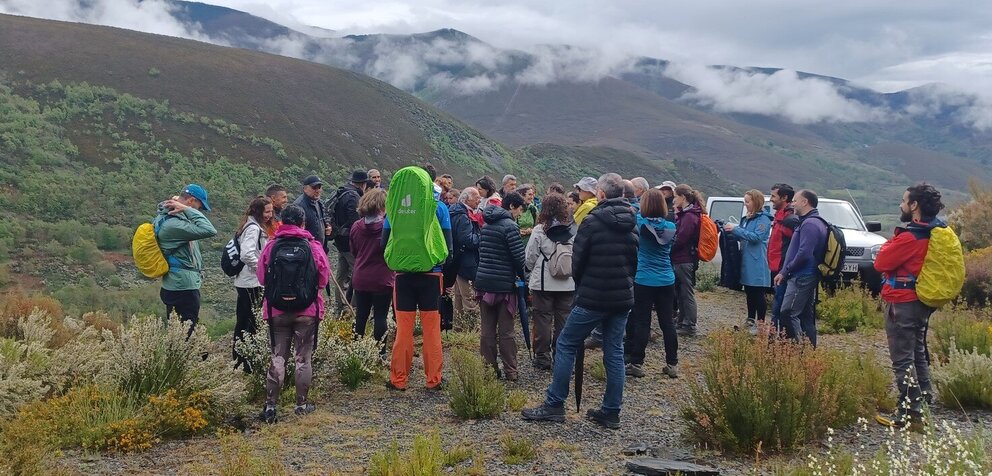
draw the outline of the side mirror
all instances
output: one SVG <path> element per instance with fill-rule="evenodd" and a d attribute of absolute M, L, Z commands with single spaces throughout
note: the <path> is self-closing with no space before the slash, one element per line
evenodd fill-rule
<path fill-rule="evenodd" d="M 882 228 L 882 226 L 880 222 L 870 221 L 865 223 L 866 225 L 867 231 L 872 232 L 881 232 Z"/>

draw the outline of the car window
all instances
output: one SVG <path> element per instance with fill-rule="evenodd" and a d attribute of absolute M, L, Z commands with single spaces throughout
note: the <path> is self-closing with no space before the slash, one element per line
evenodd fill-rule
<path fill-rule="evenodd" d="M 849 203 L 845 202 L 820 202 L 817 208 L 821 217 L 833 224 L 839 227 L 848 229 L 865 231 L 865 228 L 857 213 Z"/>
<path fill-rule="evenodd" d="M 720 220 L 728 222 L 738 222 L 743 214 L 743 200 L 736 200 L 734 201 L 713 201 L 710 206 L 709 213 L 714 220 Z"/>

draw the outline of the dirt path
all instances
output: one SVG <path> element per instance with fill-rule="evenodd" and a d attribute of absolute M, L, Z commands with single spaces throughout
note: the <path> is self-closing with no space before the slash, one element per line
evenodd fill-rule
<path fill-rule="evenodd" d="M 422 368 L 416 363 L 410 390 L 404 393 L 388 392 L 379 379 L 356 391 L 348 393 L 335 384 L 331 391 L 317 397 L 318 411 L 306 418 L 286 417 L 275 426 L 254 426 L 245 433 L 247 446 L 276 455 L 291 473 L 330 474 L 363 474 L 373 453 L 389 446 L 394 438 L 402 448 L 409 448 L 415 435 L 437 430 L 446 448 L 466 443 L 484 454 L 485 474 L 624 474 L 626 458 L 621 450 L 635 443 L 644 443 L 673 458 L 688 459 L 719 467 L 726 474 L 751 473 L 755 460 L 727 456 L 690 445 L 683 436 L 684 426 L 678 414 L 679 405 L 687 400 L 690 379 L 697 378 L 704 337 L 680 340 L 680 379 L 662 378 L 663 352 L 660 340 L 649 344 L 644 379 L 627 379 L 622 417 L 623 428 L 618 431 L 604 430 L 582 418 L 586 409 L 599 404 L 604 384 L 591 377 L 586 378 L 582 413 L 574 413 L 574 402 L 570 396 L 568 420 L 562 424 L 535 424 L 522 421 L 516 412 L 507 412 L 495 420 L 461 421 L 454 417 L 444 395 L 424 390 Z M 142 474 L 187 474 L 218 470 L 220 446 L 217 437 L 163 443 L 146 453 L 125 455 L 95 455 L 67 454 L 66 461 L 85 474 L 135 473 Z M 744 297 L 740 293 L 720 291 L 700 294 L 701 334 L 731 327 L 743 321 Z M 888 364 L 884 333 L 875 330 L 865 333 L 822 336 L 821 347 L 876 355 L 884 366 Z M 551 374 L 533 369 L 522 349 L 520 381 L 508 384 L 509 390 L 522 389 L 528 396 L 528 406 L 541 402 Z M 538 457 L 530 463 L 512 466 L 503 464 L 499 440 L 507 434 L 534 439 Z M 843 443 L 876 445 L 885 432 L 873 424 L 861 436 L 855 437 L 856 428 L 842 430 L 835 438 Z M 760 462 L 762 471 L 823 450 L 818 444 L 789 456 Z M 971 425 L 961 412 L 937 409 L 937 416 Z M 589 351 L 586 360 L 587 366 L 600 359 L 599 351 Z M 972 414 L 971 419 L 990 417 Z"/>

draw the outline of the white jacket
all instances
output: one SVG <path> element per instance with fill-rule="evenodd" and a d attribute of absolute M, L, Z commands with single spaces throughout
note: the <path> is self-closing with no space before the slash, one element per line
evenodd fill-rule
<path fill-rule="evenodd" d="M 569 292 L 575 291 L 575 284 L 572 278 L 556 278 L 550 275 L 550 266 L 546 266 L 545 257 L 549 257 L 555 252 L 555 244 L 544 232 L 543 225 L 537 224 L 533 229 L 525 250 L 525 266 L 530 273 L 529 284 L 529 290 L 536 291 Z M 542 276 L 544 281 L 542 286 Z"/>
<path fill-rule="evenodd" d="M 268 240 L 267 235 L 258 223 L 253 217 L 249 217 L 239 237 L 240 251 L 240 260 L 246 264 L 236 277 L 234 283 L 235 287 L 242 288 L 256 288 L 261 286 L 257 277 L 257 267 L 261 252 Z"/>

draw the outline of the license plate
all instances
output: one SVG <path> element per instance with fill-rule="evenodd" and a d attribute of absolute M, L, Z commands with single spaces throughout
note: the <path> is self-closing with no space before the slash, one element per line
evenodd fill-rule
<path fill-rule="evenodd" d="M 857 263 L 845 263 L 843 266 L 842 272 L 849 273 L 856 273 L 859 271 Z"/>

